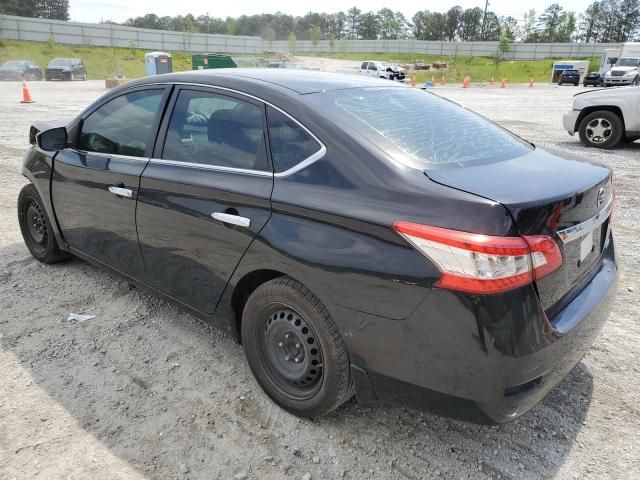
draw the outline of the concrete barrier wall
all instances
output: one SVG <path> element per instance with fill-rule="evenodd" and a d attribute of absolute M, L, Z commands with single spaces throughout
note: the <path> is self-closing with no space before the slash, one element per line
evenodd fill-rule
<path fill-rule="evenodd" d="M 0 38 L 44 42 L 51 40 L 55 43 L 86 46 L 99 46 L 136 47 L 148 50 L 199 52 L 215 52 L 261 54 L 265 51 L 289 51 L 288 41 L 269 42 L 258 37 L 220 35 L 154 30 L 107 24 L 93 24 L 0 15 Z M 390 53 L 423 54 L 439 56 L 492 56 L 496 54 L 499 42 L 448 42 L 405 40 L 337 40 L 332 48 L 327 39 L 315 45 L 310 41 L 296 41 L 295 53 L 302 54 L 316 52 Z M 569 58 L 599 56 L 605 48 L 616 48 L 622 44 L 596 43 L 514 43 L 505 58 L 516 60 L 528 60 L 550 58 Z"/>
<path fill-rule="evenodd" d="M 333 47 L 325 40 L 314 46 L 311 41 L 296 41 L 296 53 L 327 52 L 384 53 L 395 53 L 422 54 L 440 56 L 494 56 L 498 48 L 498 42 L 451 42 L 404 40 L 337 40 Z M 550 58 L 570 58 L 596 56 L 600 56 L 604 49 L 619 47 L 623 44 L 616 43 L 513 43 L 505 58 L 509 60 L 530 60 Z M 273 41 L 270 50 L 281 51 L 287 51 L 289 47 L 288 41 Z"/>
<path fill-rule="evenodd" d="M 219 35 L 210 35 L 198 33 L 177 32 L 145 29 L 107 24 L 94 24 L 30 18 L 0 15 L 0 38 L 15 40 L 36 41 L 45 42 L 50 40 L 56 43 L 83 46 L 136 47 L 149 50 L 200 52 L 217 52 L 261 54 L 263 50 L 263 40 L 258 37 Z"/>

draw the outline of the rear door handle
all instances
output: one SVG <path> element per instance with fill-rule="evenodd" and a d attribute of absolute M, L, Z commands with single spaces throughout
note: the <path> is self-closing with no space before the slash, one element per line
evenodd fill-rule
<path fill-rule="evenodd" d="M 247 228 L 250 227 L 251 221 L 249 218 L 243 217 L 236 215 L 225 213 L 219 212 L 215 212 L 210 215 L 215 219 L 222 222 L 227 224 L 231 224 Z"/>
<path fill-rule="evenodd" d="M 127 198 L 132 198 L 133 194 L 132 190 L 125 188 L 114 186 L 108 186 L 108 191 L 118 196 L 124 197 Z"/>

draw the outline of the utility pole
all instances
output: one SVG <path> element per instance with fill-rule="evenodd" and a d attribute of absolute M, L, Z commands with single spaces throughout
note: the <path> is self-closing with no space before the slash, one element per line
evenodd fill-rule
<path fill-rule="evenodd" d="M 207 10 L 206 14 L 207 18 L 207 34 L 211 33 L 209 31 L 210 20 L 209 13 Z"/>
<path fill-rule="evenodd" d="M 480 40 L 484 40 L 485 29 L 485 25 L 486 17 L 489 1 L 490 0 L 486 0 L 485 5 L 484 13 L 483 15 L 481 31 Z"/>

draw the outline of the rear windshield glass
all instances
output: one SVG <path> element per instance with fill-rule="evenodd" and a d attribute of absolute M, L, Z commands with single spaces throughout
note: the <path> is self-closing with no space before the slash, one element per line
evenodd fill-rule
<path fill-rule="evenodd" d="M 3 64 L 2 65 L 2 66 L 7 67 L 24 67 L 26 64 L 26 62 L 22 61 L 8 61 Z"/>
<path fill-rule="evenodd" d="M 462 166 L 506 160 L 526 154 L 532 150 L 531 145 L 491 122 L 453 103 L 419 89 L 409 88 L 368 88 L 336 90 L 316 95 L 315 100 L 320 108 L 342 125 L 351 125 L 393 156 L 394 148 L 412 160 L 412 165 L 421 168 L 432 168 L 457 165 Z"/>

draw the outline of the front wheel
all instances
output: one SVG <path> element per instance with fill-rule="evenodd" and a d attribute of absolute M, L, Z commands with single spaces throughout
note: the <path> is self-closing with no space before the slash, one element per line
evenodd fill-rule
<path fill-rule="evenodd" d="M 278 405 L 297 415 L 308 417 L 318 417 L 333 411 L 353 395 L 349 358 L 345 344 L 329 313 L 320 301 L 303 285 L 288 277 L 280 277 L 260 285 L 250 296 L 243 311 L 241 333 L 244 351 L 253 374 L 263 389 Z"/>
<path fill-rule="evenodd" d="M 21 189 L 18 199 L 18 218 L 21 231 L 24 241 L 31 254 L 39 261 L 45 263 L 56 263 L 69 257 L 69 254 L 60 250 L 56 241 L 50 221 L 46 213 L 43 202 L 34 185 L 29 183 Z"/>
<path fill-rule="evenodd" d="M 640 84 L 640 76 L 637 76 L 634 80 L 633 85 L 635 86 L 639 86 Z"/>
<path fill-rule="evenodd" d="M 579 137 L 584 146 L 607 149 L 611 148 L 620 142 L 624 134 L 624 126 L 619 116 L 613 112 L 604 110 L 590 113 L 581 121 L 579 128 Z"/>

